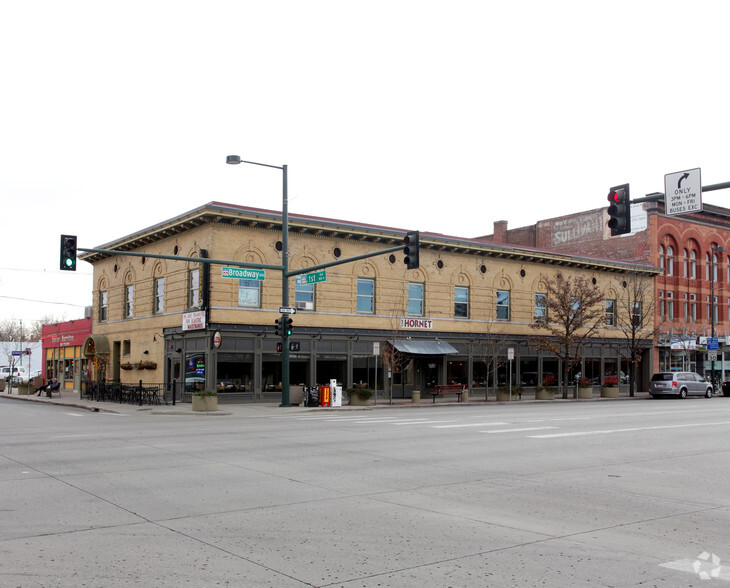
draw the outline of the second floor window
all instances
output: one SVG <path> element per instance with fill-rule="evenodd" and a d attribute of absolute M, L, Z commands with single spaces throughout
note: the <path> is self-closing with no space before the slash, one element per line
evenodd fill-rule
<path fill-rule="evenodd" d="M 99 321 L 102 322 L 106 321 L 108 317 L 108 291 L 100 291 L 99 317 Z"/>
<path fill-rule="evenodd" d="M 261 281 L 255 280 L 239 279 L 238 298 L 238 306 L 260 307 L 260 287 Z"/>
<path fill-rule="evenodd" d="M 201 303 L 200 302 L 200 271 L 198 267 L 189 271 L 189 285 L 188 304 L 189 308 L 199 308 Z"/>
<path fill-rule="evenodd" d="M 133 317 L 134 290 L 134 285 L 129 284 L 125 286 L 124 294 L 125 292 L 124 301 L 124 318 L 129 318 Z"/>
<path fill-rule="evenodd" d="M 468 318 L 469 314 L 468 310 L 469 294 L 469 289 L 466 287 L 460 287 L 456 286 L 454 289 L 454 316 L 460 318 Z"/>
<path fill-rule="evenodd" d="M 496 316 L 497 320 L 510 320 L 510 291 L 506 290 L 498 290 L 496 296 Z"/>
<path fill-rule="evenodd" d="M 673 291 L 666 291 L 667 314 L 667 320 L 674 321 L 674 308 Z"/>
<path fill-rule="evenodd" d="M 420 283 L 408 283 L 408 305 L 407 309 L 408 315 L 423 316 L 424 312 L 424 284 Z"/>
<path fill-rule="evenodd" d="M 295 282 L 295 304 L 296 308 L 307 310 L 314 310 L 315 292 L 315 284 L 311 283 L 305 284 L 301 282 L 301 277 L 298 277 Z"/>
<path fill-rule="evenodd" d="M 357 313 L 374 313 L 374 280 L 362 278 L 358 278 L 357 283 Z"/>
<path fill-rule="evenodd" d="M 632 304 L 632 322 L 633 326 L 637 328 L 641 328 L 643 323 L 642 314 L 643 310 L 643 306 L 642 302 L 638 301 L 634 301 Z"/>
<path fill-rule="evenodd" d="M 616 300 L 605 300 L 606 320 L 606 326 L 616 326 Z"/>
<path fill-rule="evenodd" d="M 546 322 L 547 318 L 546 293 L 535 293 L 535 301 L 534 316 L 535 322 Z"/>
<path fill-rule="evenodd" d="M 159 314 L 164 312 L 164 277 L 160 277 L 155 279 L 154 284 L 154 301 L 153 310 L 154 314 Z"/>
<path fill-rule="evenodd" d="M 674 251 L 672 246 L 668 246 L 667 249 L 666 272 L 667 276 L 674 276 Z"/>

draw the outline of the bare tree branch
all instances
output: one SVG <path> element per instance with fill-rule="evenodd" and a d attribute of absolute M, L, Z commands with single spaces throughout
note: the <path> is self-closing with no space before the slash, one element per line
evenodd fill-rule
<path fill-rule="evenodd" d="M 567 376 L 571 367 L 580 362 L 582 355 L 582 347 L 585 340 L 594 334 L 601 323 L 605 321 L 605 307 L 603 294 L 599 288 L 583 276 L 566 276 L 560 271 L 553 278 L 543 275 L 541 279 L 546 293 L 545 301 L 546 315 L 531 325 L 534 329 L 539 330 L 544 336 L 534 338 L 533 342 L 539 350 L 551 352 L 562 362 L 562 376 L 560 384 L 563 398 L 567 398 Z"/>

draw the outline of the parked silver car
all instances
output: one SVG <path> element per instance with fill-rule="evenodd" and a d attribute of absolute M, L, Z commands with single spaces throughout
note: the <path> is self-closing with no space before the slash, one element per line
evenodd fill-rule
<path fill-rule="evenodd" d="M 668 396 L 671 395 L 681 398 L 685 398 L 689 395 L 703 395 L 707 398 L 711 398 L 713 394 L 713 388 L 710 382 L 706 381 L 701 375 L 693 372 L 662 372 L 653 374 L 649 387 L 649 393 L 654 397 Z"/>

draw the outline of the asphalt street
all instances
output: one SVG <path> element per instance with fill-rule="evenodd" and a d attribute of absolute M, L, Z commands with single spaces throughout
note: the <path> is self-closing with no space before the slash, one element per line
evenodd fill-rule
<path fill-rule="evenodd" d="M 675 586 L 726 585 L 730 574 L 730 398 L 705 399 L 458 404 L 454 402 L 357 410 L 286 408 L 270 405 L 224 405 L 218 415 L 192 415 L 189 405 L 151 409 L 125 405 L 93 406 L 68 401 L 65 405 L 0 397 L 0 586 L 341 586 L 345 587 L 572 586 Z"/>

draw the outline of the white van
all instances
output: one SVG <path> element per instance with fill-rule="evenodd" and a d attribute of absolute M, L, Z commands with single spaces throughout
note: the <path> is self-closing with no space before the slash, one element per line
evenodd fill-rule
<path fill-rule="evenodd" d="M 14 366 L 12 374 L 13 378 L 22 383 L 26 383 L 28 380 L 26 369 L 24 366 Z M 4 366 L 0 368 L 0 378 L 7 381 L 10 377 L 10 366 Z"/>

